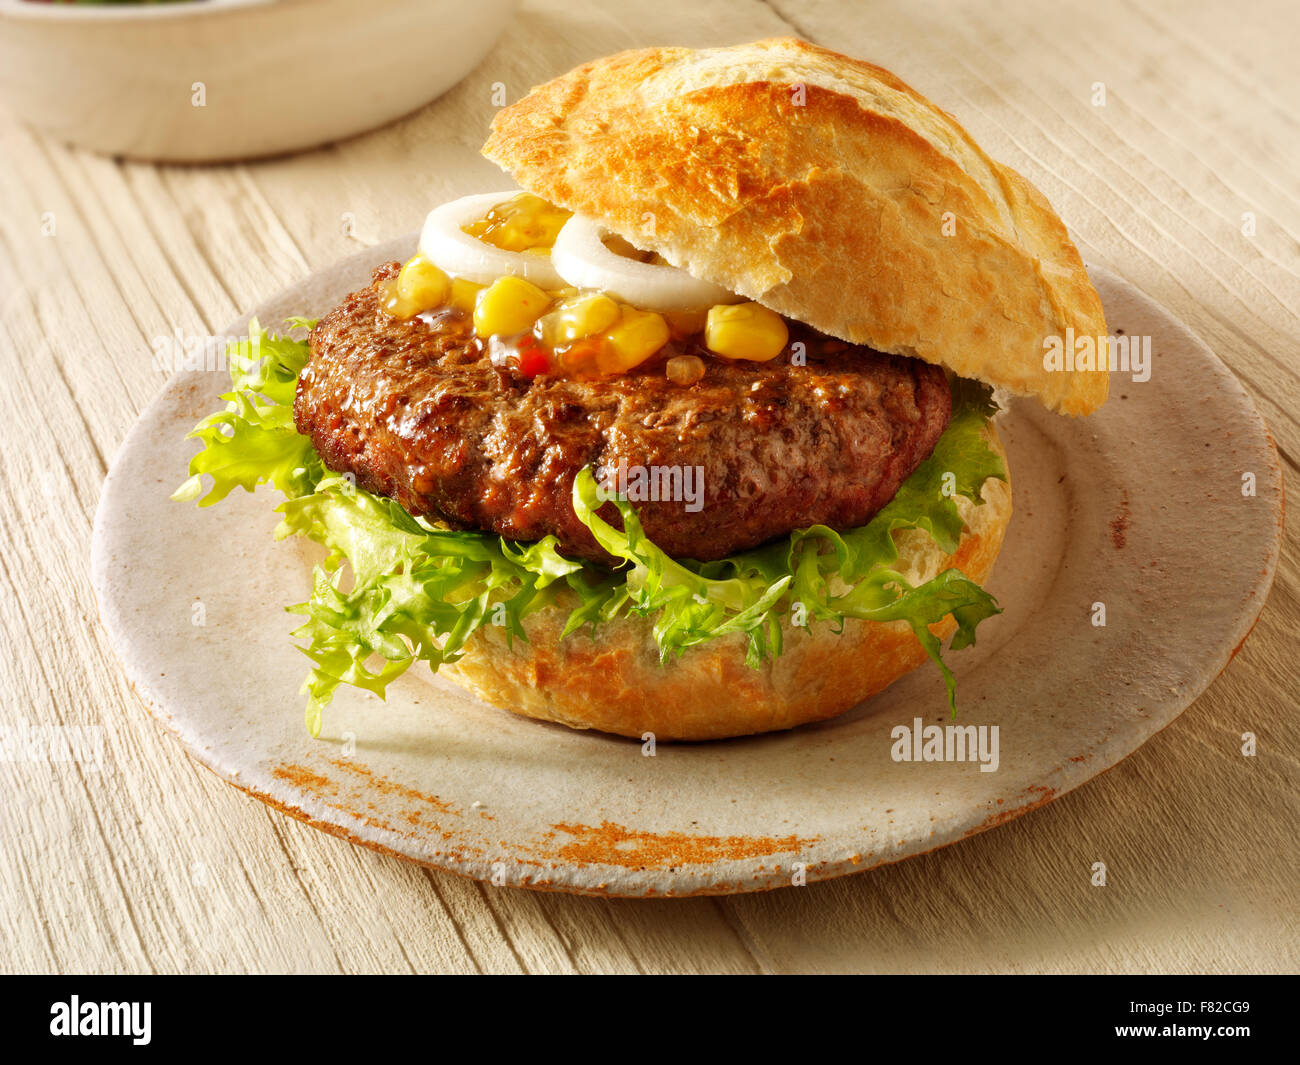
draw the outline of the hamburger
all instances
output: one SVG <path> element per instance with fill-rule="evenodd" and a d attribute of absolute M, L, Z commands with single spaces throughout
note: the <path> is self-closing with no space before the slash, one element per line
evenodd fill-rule
<path fill-rule="evenodd" d="M 700 741 L 788 728 L 842 713 L 930 659 L 941 671 L 955 713 L 955 679 L 943 655 L 974 643 L 978 624 L 999 611 L 985 584 L 1011 517 L 1011 490 L 992 391 L 1030 396 L 1064 415 L 1088 415 L 1106 401 L 1105 372 L 1051 370 L 1042 358 L 1046 338 L 1105 335 L 1103 308 L 1063 223 L 1032 184 L 984 154 L 958 123 L 886 70 L 792 38 L 717 49 L 651 48 L 600 58 L 537 88 L 497 115 L 484 150 L 523 190 L 472 195 L 434 209 L 409 259 L 388 263 L 319 321 L 292 320 L 306 339 L 252 330 L 231 356 L 230 405 L 195 428 L 200 450 L 177 497 L 215 503 L 232 490 L 268 484 L 284 494 L 278 536 L 304 535 L 325 547 L 297 635 L 313 666 L 304 687 L 311 730 L 342 683 L 380 693 L 412 664 L 423 661 L 488 702 L 523 715 L 627 736 Z"/>

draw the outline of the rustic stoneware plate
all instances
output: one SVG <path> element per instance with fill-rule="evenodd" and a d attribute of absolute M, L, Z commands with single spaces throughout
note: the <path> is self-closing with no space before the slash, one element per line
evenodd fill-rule
<path fill-rule="evenodd" d="M 991 585 L 1006 611 L 981 628 L 978 646 L 951 656 L 959 678 L 960 724 L 999 726 L 999 768 L 983 773 L 976 762 L 893 761 L 894 727 L 948 722 L 938 672 L 923 667 L 869 703 L 831 722 L 762 737 L 697 745 L 660 745 L 652 758 L 636 742 L 534 722 L 482 704 L 421 668 L 392 685 L 387 703 L 352 691 L 339 694 L 316 741 L 304 729 L 299 686 L 308 664 L 288 637 L 296 619 L 283 610 L 309 593 L 310 546 L 272 542 L 274 494 L 236 495 L 211 510 L 169 502 L 194 447 L 183 435 L 216 405 L 226 375 L 213 370 L 177 374 L 130 432 L 105 483 L 94 532 L 93 570 L 103 621 L 137 690 L 158 718 L 205 766 L 252 795 L 325 831 L 414 861 L 502 884 L 621 896 L 679 896 L 750 891 L 846 874 L 921 853 L 1000 824 L 1063 794 L 1121 760 L 1190 704 L 1226 665 L 1252 628 L 1270 587 L 1280 543 L 1283 484 L 1274 445 L 1246 393 L 1218 359 L 1176 321 L 1113 275 L 1094 271 L 1113 331 L 1154 338 L 1150 381 L 1113 373 L 1110 403 L 1090 420 L 1068 420 L 1017 400 L 1003 417 L 1017 510 Z M 382 261 L 410 253 L 409 238 L 363 253 L 306 280 L 256 310 L 262 323 L 324 312 Z M 1254 475 L 1255 495 L 1242 494 L 1245 475 Z"/>

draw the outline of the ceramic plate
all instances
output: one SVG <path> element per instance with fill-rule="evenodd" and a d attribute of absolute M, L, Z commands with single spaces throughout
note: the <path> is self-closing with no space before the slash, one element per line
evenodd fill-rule
<path fill-rule="evenodd" d="M 1072 420 L 1047 413 L 1030 401 L 1013 402 L 1001 423 L 1013 475 L 1015 514 L 990 587 L 1006 611 L 981 627 L 978 646 L 950 656 L 959 678 L 960 725 L 999 726 L 997 771 L 982 771 L 976 761 L 894 761 L 895 727 L 948 723 L 939 674 L 926 666 L 840 719 L 784 733 L 698 745 L 660 745 L 652 757 L 636 742 L 539 723 L 485 705 L 420 667 L 392 685 L 388 701 L 341 690 L 316 741 L 305 732 L 299 687 L 308 664 L 287 635 L 297 620 L 283 608 L 307 598 L 312 546 L 272 542 L 274 493 L 237 494 L 207 511 L 169 501 L 195 446 L 183 438 L 227 384 L 222 371 L 185 372 L 173 377 L 126 438 L 106 480 L 93 535 L 93 572 L 103 620 L 139 695 L 195 757 L 231 784 L 329 833 L 424 864 L 503 884 L 617 896 L 680 896 L 751 891 L 846 874 L 921 853 L 1003 823 L 1072 789 L 1125 757 L 1191 703 L 1229 662 L 1263 607 L 1279 555 L 1282 475 L 1272 441 L 1246 393 L 1220 361 L 1173 318 L 1114 276 L 1095 270 L 1112 331 L 1153 338 L 1150 381 L 1113 373 L 1110 402 L 1092 419 Z M 373 264 L 409 253 L 412 237 L 355 256 L 281 294 L 255 311 L 263 323 L 323 312 L 366 279 Z"/>

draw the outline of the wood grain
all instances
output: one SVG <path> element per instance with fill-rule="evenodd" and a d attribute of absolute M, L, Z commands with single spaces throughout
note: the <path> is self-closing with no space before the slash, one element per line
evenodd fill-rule
<path fill-rule="evenodd" d="M 1185 319 L 1233 369 L 1258 401 L 1293 477 L 1300 445 L 1300 130 L 1295 11 L 1288 3 L 1166 2 L 845 3 L 828 0 L 661 0 L 657 4 L 528 2 L 499 46 L 461 85 L 417 114 L 372 134 L 297 157 L 219 168 L 158 167 L 103 159 L 61 146 L 7 118 L 0 119 L 0 507 L 1 725 L 100 727 L 106 747 L 102 766 L 1 760 L 0 964 L 7 971 L 641 972 L 992 971 L 1293 971 L 1299 967 L 1300 730 L 1297 726 L 1296 632 L 1300 630 L 1300 550 L 1290 530 L 1274 592 L 1254 634 L 1225 674 L 1177 722 L 1103 777 L 1026 818 L 939 852 L 857 877 L 759 896 L 642 904 L 500 890 L 412 867 L 315 832 L 220 784 L 160 733 L 129 689 L 98 626 L 86 558 L 98 487 L 113 451 L 165 376 L 150 364 L 153 337 L 221 331 L 244 308 L 351 250 L 412 228 L 449 188 L 439 176 L 447 159 L 472 160 L 493 112 L 492 84 L 503 82 L 511 98 L 575 63 L 620 48 L 653 43 L 718 44 L 790 32 L 884 63 L 956 115 L 991 153 L 1031 177 L 1055 204 L 1089 260 L 1105 264 Z M 1107 863 L 1109 887 L 1088 885 L 1094 861 Z M 1239 753 L 1244 731 L 1258 734 L 1258 757 Z M 502 179 L 481 161 L 482 188 Z"/>

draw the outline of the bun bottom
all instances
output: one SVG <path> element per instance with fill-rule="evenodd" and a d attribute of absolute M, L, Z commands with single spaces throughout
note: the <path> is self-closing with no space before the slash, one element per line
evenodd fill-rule
<path fill-rule="evenodd" d="M 561 604 L 535 613 L 523 621 L 529 640 L 508 646 L 501 627 L 482 627 L 467 641 L 462 659 L 440 671 L 488 703 L 533 718 L 637 738 L 650 731 L 657 740 L 712 740 L 785 729 L 841 714 L 927 661 L 926 653 L 905 621 L 884 623 L 847 619 L 841 633 L 814 622 L 812 634 L 782 621 L 784 652 L 753 669 L 745 664 L 746 638 L 738 633 L 687 649 L 681 656 L 661 665 L 650 618 L 624 617 L 560 639 L 569 610 Z M 981 585 L 990 575 L 1012 513 L 1010 479 L 985 481 L 982 506 L 956 496 L 966 528 L 954 554 L 944 553 L 927 534 L 912 529 L 898 535 L 899 568 L 915 585 L 953 566 Z M 951 615 L 930 628 L 942 640 L 957 628 Z M 1005 463 L 1005 453 L 991 423 L 987 439 Z"/>

